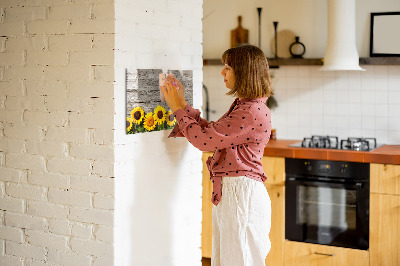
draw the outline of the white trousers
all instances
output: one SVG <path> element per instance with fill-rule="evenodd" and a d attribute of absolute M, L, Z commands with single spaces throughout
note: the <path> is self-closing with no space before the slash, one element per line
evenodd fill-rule
<path fill-rule="evenodd" d="M 212 216 L 213 231 L 212 242 L 212 253 L 211 266 L 261 266 L 265 265 L 265 259 L 271 247 L 269 235 L 271 224 L 271 202 L 267 191 L 263 183 L 244 176 L 238 177 L 222 177 L 222 195 L 221 200 L 217 206 L 213 205 Z"/>

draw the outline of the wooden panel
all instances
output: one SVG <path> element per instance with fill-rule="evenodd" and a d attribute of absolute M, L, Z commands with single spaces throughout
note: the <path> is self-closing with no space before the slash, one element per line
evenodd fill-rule
<path fill-rule="evenodd" d="M 212 252 L 212 207 L 213 205 L 211 201 L 212 191 L 212 184 L 210 181 L 210 175 L 206 163 L 208 157 L 214 154 L 211 152 L 204 152 L 202 157 L 203 165 L 203 178 L 202 209 L 202 241 L 201 239 L 202 245 L 202 257 L 211 258 Z"/>
<path fill-rule="evenodd" d="M 262 159 L 263 168 L 268 178 L 267 179 L 265 183 L 268 184 L 280 185 L 284 185 L 285 181 L 285 158 L 281 157 L 276 157 L 264 156 Z"/>
<path fill-rule="evenodd" d="M 371 193 L 380 193 L 387 194 L 400 195 L 400 165 L 380 164 L 370 164 L 370 189 Z"/>
<path fill-rule="evenodd" d="M 363 266 L 369 265 L 369 253 L 368 251 L 345 248 L 313 244 L 289 241 L 286 240 L 284 244 L 285 248 L 285 259 L 284 266 L 336 266 L 340 265 Z M 384 263 L 379 265 L 385 265 Z"/>
<path fill-rule="evenodd" d="M 285 202 L 285 186 L 280 186 L 265 184 L 266 187 L 271 200 L 271 205 L 272 209 L 271 216 L 271 230 L 269 236 L 271 243 L 271 249 L 266 258 L 266 266 L 270 266 L 283 265 L 284 236 L 285 231 L 284 222 L 285 214 L 284 210 Z"/>
<path fill-rule="evenodd" d="M 400 196 L 394 195 L 371 194 L 370 199 L 370 254 L 371 266 L 380 265 L 400 265 Z"/>

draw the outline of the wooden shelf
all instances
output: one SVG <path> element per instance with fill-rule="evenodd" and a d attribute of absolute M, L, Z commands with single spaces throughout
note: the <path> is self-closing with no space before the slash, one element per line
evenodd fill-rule
<path fill-rule="evenodd" d="M 277 59 L 273 58 L 269 58 L 268 60 L 270 68 L 276 68 L 280 66 L 307 65 L 323 65 L 323 58 L 279 58 Z M 365 58 L 359 58 L 360 65 L 400 65 L 400 57 L 369 57 Z M 208 66 L 215 65 L 222 65 L 221 59 L 203 59 L 203 66 L 210 65 Z"/>

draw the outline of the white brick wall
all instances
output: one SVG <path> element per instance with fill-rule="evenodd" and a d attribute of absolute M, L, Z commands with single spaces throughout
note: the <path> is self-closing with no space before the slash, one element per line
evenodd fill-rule
<path fill-rule="evenodd" d="M 0 102 L 0 265 L 112 265 L 113 257 L 114 173 L 113 167 L 114 157 L 113 117 L 114 113 L 114 0 L 1 0 L 0 5 Z"/>

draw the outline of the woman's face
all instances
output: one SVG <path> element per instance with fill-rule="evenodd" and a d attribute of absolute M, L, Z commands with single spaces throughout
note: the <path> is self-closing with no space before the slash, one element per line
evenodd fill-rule
<path fill-rule="evenodd" d="M 226 63 L 223 69 L 222 68 L 221 74 L 224 78 L 224 82 L 226 87 L 233 90 L 235 82 L 235 77 L 233 69 L 228 65 Z"/>

